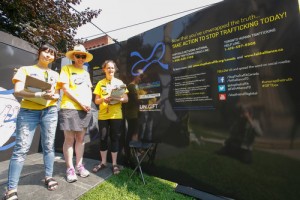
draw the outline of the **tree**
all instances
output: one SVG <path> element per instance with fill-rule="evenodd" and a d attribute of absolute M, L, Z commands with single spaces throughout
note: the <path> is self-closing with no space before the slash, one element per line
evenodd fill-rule
<path fill-rule="evenodd" d="M 38 46 L 43 42 L 47 42 L 58 48 L 62 52 L 64 52 L 73 45 L 82 41 L 73 39 L 75 37 L 77 28 L 89 22 L 100 14 L 101 10 L 92 10 L 88 8 L 80 12 L 73 9 L 73 5 L 79 5 L 82 0 L 0 0 L 0 30 L 9 33 L 30 43 Z"/>

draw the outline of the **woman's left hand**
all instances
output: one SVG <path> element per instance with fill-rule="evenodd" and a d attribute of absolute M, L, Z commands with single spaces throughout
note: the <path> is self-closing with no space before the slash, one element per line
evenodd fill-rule
<path fill-rule="evenodd" d="M 91 107 L 89 106 L 82 105 L 82 109 L 83 107 L 84 111 L 89 112 L 91 109 Z"/>
<path fill-rule="evenodd" d="M 86 103 L 80 102 L 79 103 L 81 107 L 82 107 L 84 111 L 89 112 L 91 110 L 91 106 L 89 105 L 84 104 Z"/>
<path fill-rule="evenodd" d="M 41 97 L 47 100 L 54 100 L 53 95 L 53 94 L 48 93 L 44 93 Z"/>

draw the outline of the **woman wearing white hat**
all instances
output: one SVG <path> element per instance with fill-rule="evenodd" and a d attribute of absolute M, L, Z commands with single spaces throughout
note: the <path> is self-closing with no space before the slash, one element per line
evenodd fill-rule
<path fill-rule="evenodd" d="M 89 73 L 84 70 L 84 63 L 93 60 L 93 55 L 87 52 L 83 45 L 76 45 L 73 50 L 67 52 L 66 57 L 73 61 L 73 65 L 67 65 L 62 67 L 60 75 L 60 86 L 63 92 L 63 94 L 60 106 L 59 117 L 59 125 L 61 130 L 64 130 L 64 138 L 63 151 L 67 167 L 66 174 L 66 180 L 71 183 L 77 181 L 77 177 L 76 174 L 82 177 L 86 177 L 89 176 L 89 171 L 84 168 L 82 161 L 83 161 L 84 145 L 84 136 L 92 116 L 91 110 L 92 94 L 91 90 L 92 86 Z M 74 169 L 73 160 L 73 154 L 74 150 L 73 147 L 75 141 L 76 164 Z"/>

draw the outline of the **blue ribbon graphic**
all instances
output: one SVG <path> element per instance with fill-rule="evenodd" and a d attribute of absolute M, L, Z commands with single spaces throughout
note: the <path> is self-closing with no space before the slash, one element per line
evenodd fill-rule
<path fill-rule="evenodd" d="M 6 90 L 0 91 L 0 94 L 5 95 L 9 95 L 14 93 L 14 89 L 9 89 L 11 90 Z"/>
<path fill-rule="evenodd" d="M 0 146 L 0 151 L 4 151 L 14 146 L 17 143 L 14 141 L 10 143 L 1 147 Z M 6 90 L 0 91 L 0 95 L 9 95 L 14 93 L 14 89 L 9 89 L 11 90 Z M 4 120 L 4 123 L 12 121 L 16 122 L 16 118 L 12 119 L 10 119 L 11 117 L 11 115 L 8 115 L 9 120 L 8 118 L 8 120 Z M 13 133 L 11 137 L 15 137 L 16 135 L 16 133 Z M 4 134 L 6 133 L 1 133 Z"/>
<path fill-rule="evenodd" d="M 142 60 L 140 60 L 133 65 L 131 69 L 131 73 L 133 76 L 137 76 L 141 74 L 142 73 L 144 73 L 149 66 L 154 63 L 158 63 L 163 69 L 167 70 L 168 68 L 168 64 L 165 64 L 160 61 L 163 57 L 165 53 L 165 47 L 164 43 L 160 42 L 158 43 L 157 43 L 153 49 L 153 50 L 150 56 L 147 58 L 146 59 L 142 57 L 140 53 L 136 51 L 135 52 L 131 52 L 130 56 L 132 57 L 135 56 L 139 57 Z M 162 51 L 160 57 L 157 59 L 155 59 L 151 60 L 155 54 L 157 50 L 160 46 L 162 47 Z M 138 64 L 140 64 L 141 63 L 146 63 L 146 65 L 142 68 L 142 72 L 135 72 L 135 69 Z"/>
<path fill-rule="evenodd" d="M 14 141 L 10 143 L 1 147 L 0 148 L 0 152 L 3 151 L 4 151 L 12 147 L 16 144 L 16 141 Z M 16 133 L 12 133 L 14 134 L 10 137 L 15 137 L 16 135 Z"/>

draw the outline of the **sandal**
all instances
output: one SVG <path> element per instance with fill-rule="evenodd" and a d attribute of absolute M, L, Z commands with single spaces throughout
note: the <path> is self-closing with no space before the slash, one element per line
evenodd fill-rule
<path fill-rule="evenodd" d="M 57 189 L 58 183 L 54 178 L 47 178 L 49 179 L 45 179 L 45 185 L 49 191 L 53 191 Z"/>
<path fill-rule="evenodd" d="M 96 164 L 92 170 L 95 174 L 96 173 L 101 170 L 106 168 L 107 166 L 101 163 L 100 162 L 97 166 Z"/>
<path fill-rule="evenodd" d="M 6 193 L 4 197 L 3 196 L 2 200 L 18 200 L 18 197 L 17 192 L 13 192 L 9 194 Z"/>
<path fill-rule="evenodd" d="M 116 175 L 120 173 L 120 167 L 117 165 L 113 165 L 112 170 L 114 175 Z"/>

